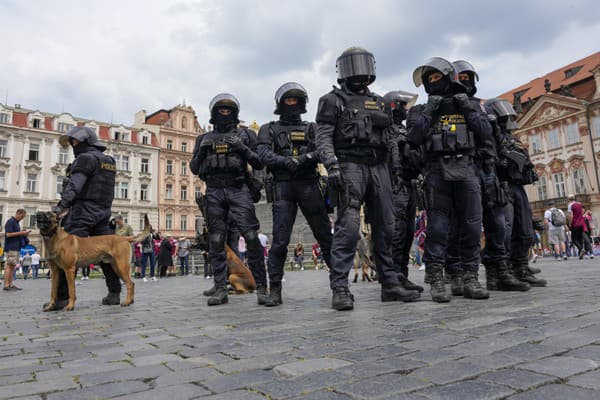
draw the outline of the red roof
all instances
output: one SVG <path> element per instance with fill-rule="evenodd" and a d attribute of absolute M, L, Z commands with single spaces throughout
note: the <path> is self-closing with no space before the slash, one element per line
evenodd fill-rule
<path fill-rule="evenodd" d="M 547 79 L 550 83 L 550 91 L 552 92 L 560 90 L 561 85 L 573 85 L 584 80 L 594 78 L 590 71 L 600 65 L 600 51 L 587 57 L 555 70 L 543 76 L 536 78 L 531 81 L 498 96 L 512 103 L 514 100 L 514 93 L 522 92 L 521 101 L 523 104 L 530 98 L 534 100 L 547 92 L 544 84 Z"/>

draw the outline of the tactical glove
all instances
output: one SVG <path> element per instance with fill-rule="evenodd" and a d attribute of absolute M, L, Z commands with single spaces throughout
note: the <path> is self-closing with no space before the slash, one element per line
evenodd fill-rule
<path fill-rule="evenodd" d="M 343 172 L 341 168 L 338 164 L 333 164 L 335 165 L 330 166 L 328 170 L 328 180 L 334 189 L 335 188 L 340 193 L 345 191 L 346 187 L 346 183 L 344 177 Z"/>
<path fill-rule="evenodd" d="M 439 107 L 443 99 L 443 97 L 435 95 L 430 95 L 428 99 L 428 101 L 424 108 L 424 113 L 425 113 L 431 116 Z"/>

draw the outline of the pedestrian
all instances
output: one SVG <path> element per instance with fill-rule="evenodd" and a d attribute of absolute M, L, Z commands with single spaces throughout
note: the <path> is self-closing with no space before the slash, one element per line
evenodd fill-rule
<path fill-rule="evenodd" d="M 170 241 L 171 236 L 167 233 L 164 238 L 161 242 L 157 261 L 159 269 L 159 277 L 162 278 L 167 277 L 167 271 L 169 267 L 173 265 L 173 258 L 172 254 L 173 250 L 173 246 L 171 240 Z"/>
<path fill-rule="evenodd" d="M 31 268 L 32 266 L 32 276 L 33 280 L 38 278 L 40 263 L 41 257 L 37 251 L 34 251 L 34 252 L 31 257 L 32 259 Z"/>
<path fill-rule="evenodd" d="M 151 234 L 142 240 L 141 245 L 142 249 L 141 272 L 141 277 L 144 283 L 149 281 L 146 277 L 146 267 L 149 262 L 150 270 L 150 281 L 156 281 L 155 272 L 155 265 L 154 238 L 155 238 L 154 231 L 151 227 L 150 230 Z"/>
<path fill-rule="evenodd" d="M 550 204 L 550 209 L 546 210 L 544 214 L 544 222 L 547 228 L 548 238 L 549 243 L 553 246 L 555 259 L 559 261 L 562 259 L 567 260 L 566 247 L 567 236 L 566 233 L 567 228 L 566 223 L 566 217 L 564 213 L 561 209 L 555 207 L 555 203 L 551 199 Z"/>
<path fill-rule="evenodd" d="M 580 260 L 584 258 L 588 250 L 584 245 L 584 238 L 586 229 L 587 229 L 584 217 L 584 209 L 582 204 L 576 200 L 575 194 L 568 194 L 568 209 L 569 219 L 571 222 L 569 228 L 571 232 L 571 241 L 578 250 Z"/>
<path fill-rule="evenodd" d="M 328 172 L 328 183 L 337 207 L 337 218 L 333 235 L 329 279 L 332 292 L 332 308 L 339 311 L 353 309 L 354 297 L 348 288 L 348 276 L 352 268 L 359 236 L 361 213 L 361 205 L 365 203 L 369 214 L 372 231 L 374 260 L 381 287 L 381 301 L 415 301 L 419 296 L 419 292 L 407 290 L 401 287 L 392 260 L 392 242 L 394 225 L 392 191 L 388 159 L 389 145 L 386 130 L 391 124 L 389 116 L 385 111 L 383 99 L 368 88 L 376 79 L 375 59 L 372 53 L 360 47 L 351 47 L 343 52 L 336 60 L 339 86 L 320 98 L 316 119 L 317 125 L 316 144 L 321 160 Z"/>
<path fill-rule="evenodd" d="M 259 238 L 264 249 L 269 272 L 270 292 L 270 299 L 266 302 L 265 306 L 276 306 L 282 303 L 282 286 L 284 267 L 293 226 L 299 209 L 304 216 L 315 237 L 322 245 L 325 261 L 329 263 L 332 237 L 327 212 L 319 184 L 320 175 L 317 168 L 319 159 L 315 144 L 316 124 L 302 120 L 302 114 L 306 113 L 306 107 L 308 96 L 306 89 L 297 82 L 289 82 L 282 85 L 275 93 L 275 114 L 279 115 L 279 119 L 263 125 L 260 129 L 258 137 L 258 154 L 261 161 L 267 168 L 271 185 L 266 185 L 267 201 L 272 202 L 273 228 L 273 243 L 269 250 L 268 245 L 268 236 L 259 231 Z"/>
<path fill-rule="evenodd" d="M 179 259 L 180 263 L 180 270 L 181 276 L 188 275 L 189 273 L 189 256 L 191 244 L 189 240 L 183 235 L 179 240 L 176 247 L 176 254 Z"/>
<path fill-rule="evenodd" d="M 134 256 L 135 260 L 134 263 L 135 267 L 134 278 L 138 279 L 141 278 L 141 269 L 142 251 L 142 247 L 141 242 L 135 242 L 133 248 L 134 246 Z"/>
<path fill-rule="evenodd" d="M 21 260 L 22 272 L 23 279 L 26 280 L 29 274 L 29 272 L 31 268 L 32 262 L 32 258 L 30 253 L 26 252 L 22 258 Z"/>
<path fill-rule="evenodd" d="M 316 270 L 318 270 L 319 266 L 323 266 L 323 257 L 321 248 L 319 243 L 315 242 L 312 246 L 312 260 Z M 329 229 L 329 223 L 327 226 L 328 226 Z"/>
<path fill-rule="evenodd" d="M 82 276 L 81 280 L 89 280 L 89 278 L 90 272 L 93 267 L 93 264 L 91 263 L 83 266 L 82 267 Z"/>
<path fill-rule="evenodd" d="M 294 263 L 295 265 L 299 265 L 301 270 L 304 270 L 304 264 L 303 266 L 304 256 L 304 250 L 302 242 L 298 242 L 295 247 L 294 250 Z"/>
<path fill-rule="evenodd" d="M 3 291 L 17 291 L 22 289 L 14 284 L 14 275 L 17 264 L 19 260 L 19 252 L 22 247 L 29 243 L 28 236 L 31 232 L 30 230 L 22 230 L 20 226 L 20 221 L 24 219 L 26 215 L 26 211 L 20 207 L 16 212 L 14 216 L 8 219 L 5 225 L 5 240 L 4 245 L 5 263 Z"/>
<path fill-rule="evenodd" d="M 587 256 L 588 256 L 592 259 L 594 259 L 593 247 L 592 243 L 592 239 L 591 235 L 594 227 L 593 222 L 591 210 L 587 209 L 584 213 L 584 217 L 583 215 L 584 221 L 584 246 L 586 249 Z"/>
<path fill-rule="evenodd" d="M 249 170 L 250 166 L 254 172 L 263 168 L 256 152 L 257 137 L 255 133 L 247 128 L 238 128 L 240 105 L 238 101 L 232 94 L 223 93 L 214 97 L 209 106 L 210 122 L 214 126 L 214 130 L 199 136 L 196 141 L 190 166 L 192 173 L 199 176 L 206 184 L 206 215 L 209 237 L 209 255 L 214 272 L 215 291 L 207 300 L 208 306 L 219 305 L 228 303 L 227 286 L 227 273 L 225 245 L 229 218 L 235 222 L 236 228 L 246 240 L 248 264 L 256 282 L 257 303 L 263 306 L 268 296 L 263 250 L 257 232 L 260 227 L 253 203 L 260 200 L 260 189 Z"/>
<path fill-rule="evenodd" d="M 133 236 L 134 234 L 133 230 L 131 226 L 124 222 L 124 220 L 123 215 L 119 214 L 115 216 L 114 220 L 116 225 L 115 228 L 115 234 L 119 236 Z"/>

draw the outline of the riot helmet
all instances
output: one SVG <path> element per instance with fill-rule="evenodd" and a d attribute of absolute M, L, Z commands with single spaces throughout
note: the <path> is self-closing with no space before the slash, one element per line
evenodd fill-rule
<path fill-rule="evenodd" d="M 306 89 L 301 84 L 294 82 L 287 82 L 278 89 L 275 94 L 275 100 L 276 108 L 274 113 L 279 115 L 288 114 L 301 114 L 307 112 L 306 105 L 308 102 L 308 95 Z M 294 97 L 298 99 L 298 104 L 294 106 L 287 106 L 284 102 L 284 98 Z"/>
<path fill-rule="evenodd" d="M 407 113 L 407 109 L 414 105 L 419 95 L 401 90 L 397 90 L 386 93 L 383 98 L 385 110 L 393 117 L 395 123 L 402 123 L 402 121 L 406 119 Z"/>
<path fill-rule="evenodd" d="M 463 60 L 457 60 L 452 63 L 456 71 L 457 77 L 459 81 L 462 85 L 466 87 L 468 96 L 473 96 L 477 90 L 476 86 L 476 82 L 479 81 L 479 77 L 476 71 L 471 63 L 467 61 Z M 462 74 L 468 74 L 468 79 L 461 79 L 460 76 Z"/>
<path fill-rule="evenodd" d="M 89 146 L 93 146 L 103 151 L 107 148 L 98 143 L 98 138 L 95 132 L 92 128 L 86 127 L 77 126 L 72 128 L 65 133 L 59 137 L 59 142 L 62 147 L 67 147 L 73 143 L 73 139 L 79 141 L 83 146 L 79 145 L 74 147 L 75 154 L 80 153 L 77 151 L 75 151 L 75 147 L 80 147 L 80 149 Z"/>
<path fill-rule="evenodd" d="M 214 97 L 209 104 L 209 110 L 211 117 L 209 122 L 214 125 L 226 125 L 239 123 L 238 114 L 239 116 L 240 104 L 236 97 L 228 93 L 221 93 Z M 223 115 L 218 111 L 221 109 L 227 109 L 232 112 L 228 115 Z"/>
<path fill-rule="evenodd" d="M 485 108 L 491 110 L 497 118 L 497 120 L 502 127 L 508 130 L 513 130 L 518 128 L 518 124 L 516 122 L 517 114 L 514 109 L 511 103 L 504 99 L 497 98 L 493 98 L 488 100 L 484 103 Z"/>
<path fill-rule="evenodd" d="M 375 59 L 372 53 L 361 47 L 350 47 L 343 52 L 336 60 L 336 67 L 338 74 L 338 83 L 346 82 L 350 84 L 350 85 L 355 84 L 364 88 L 374 82 L 376 78 Z"/>
<path fill-rule="evenodd" d="M 457 82 L 456 71 L 451 63 L 445 59 L 440 57 L 433 57 L 429 59 L 422 65 L 416 68 L 413 73 L 413 81 L 417 87 L 424 85 L 426 92 L 431 95 L 438 95 L 443 96 L 451 94 L 458 88 L 462 88 L 461 91 L 465 91 L 465 88 Z M 442 75 L 440 79 L 430 83 L 430 76 L 436 73 L 440 73 Z"/>

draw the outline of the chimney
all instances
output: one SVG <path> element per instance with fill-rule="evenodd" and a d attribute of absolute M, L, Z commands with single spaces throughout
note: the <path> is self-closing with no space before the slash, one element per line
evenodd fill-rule
<path fill-rule="evenodd" d="M 551 84 L 549 79 L 545 79 L 544 83 L 544 87 L 546 92 L 547 93 L 551 92 Z"/>
<path fill-rule="evenodd" d="M 600 65 L 599 65 L 594 69 L 590 71 L 593 73 L 596 89 L 593 98 L 594 100 L 599 99 L 600 99 Z"/>

